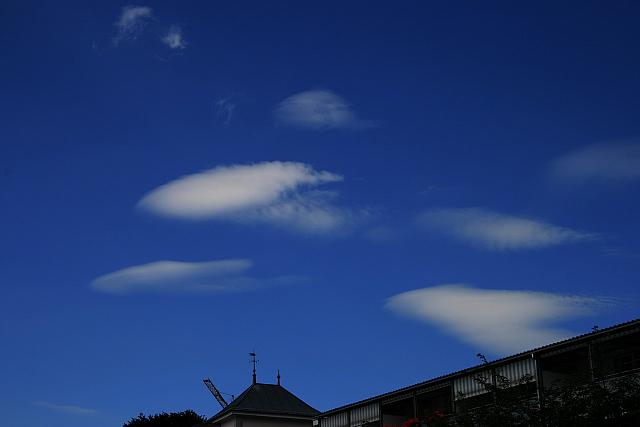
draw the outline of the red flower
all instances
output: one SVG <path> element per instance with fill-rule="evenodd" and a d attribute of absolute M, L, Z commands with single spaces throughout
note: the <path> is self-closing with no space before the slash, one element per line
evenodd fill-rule
<path fill-rule="evenodd" d="M 415 418 L 410 418 L 412 419 L 409 419 L 402 424 L 402 427 L 419 427 L 421 423 L 420 423 L 419 419 Z"/>

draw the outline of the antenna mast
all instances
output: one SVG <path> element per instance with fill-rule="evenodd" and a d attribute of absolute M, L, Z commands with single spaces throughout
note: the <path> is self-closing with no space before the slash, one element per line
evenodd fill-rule
<path fill-rule="evenodd" d="M 253 365 L 252 383 L 255 384 L 256 384 L 257 380 L 256 375 L 256 365 L 258 361 L 256 358 L 256 354 L 255 351 L 248 354 L 251 356 L 251 362 Z"/>
<path fill-rule="evenodd" d="M 220 392 L 215 386 L 209 378 L 203 380 L 204 383 L 224 410 L 227 406 L 229 405 L 228 404 L 225 400 Z"/>

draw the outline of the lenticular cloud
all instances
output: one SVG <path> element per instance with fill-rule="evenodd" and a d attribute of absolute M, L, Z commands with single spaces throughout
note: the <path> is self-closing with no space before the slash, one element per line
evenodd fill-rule
<path fill-rule="evenodd" d="M 159 187 L 144 196 L 137 205 L 140 209 L 157 215 L 184 220 L 202 220 L 213 219 L 230 220 L 243 223 L 267 223 L 300 232 L 317 233 L 334 231 L 345 227 L 353 219 L 353 215 L 349 210 L 336 206 L 333 202 L 337 193 L 316 189 L 320 185 L 341 181 L 342 176 L 325 171 L 316 171 L 310 165 L 294 162 L 266 162 L 257 164 L 225 166 L 182 177 Z"/>
<path fill-rule="evenodd" d="M 124 295 L 145 293 L 158 294 L 215 294 L 248 291 L 267 286 L 291 283 L 301 280 L 294 276 L 284 276 L 268 278 L 258 278 L 248 275 L 253 263 L 246 259 L 223 259 L 203 262 L 187 262 L 167 260 L 132 266 L 109 273 L 94 279 L 90 285 L 93 290 L 104 293 L 116 295 Z"/>
<path fill-rule="evenodd" d="M 495 354 L 504 354 L 522 351 L 533 348 L 572 336 L 572 332 L 550 325 L 569 318 L 591 314 L 603 302 L 594 298 L 540 292 L 478 289 L 463 285 L 442 285 L 409 291 L 393 296 L 387 301 L 386 308 L 400 314 L 427 322 L 441 328 L 446 332 L 468 343 Z"/>

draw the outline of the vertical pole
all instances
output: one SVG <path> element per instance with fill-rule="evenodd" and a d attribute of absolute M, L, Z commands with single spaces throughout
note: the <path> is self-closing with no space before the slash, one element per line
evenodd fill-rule
<path fill-rule="evenodd" d="M 418 418 L 417 401 L 416 393 L 415 390 L 414 391 L 412 394 L 413 412 L 413 418 Z"/>
<path fill-rule="evenodd" d="M 454 415 L 455 417 L 456 411 L 456 405 L 454 383 L 452 382 L 450 383 L 451 397 L 451 407 L 452 415 Z"/>
<path fill-rule="evenodd" d="M 543 388 L 542 379 L 542 375 L 538 361 L 534 354 L 532 352 L 531 356 L 534 362 L 535 375 L 536 387 L 536 393 L 538 401 L 538 405 L 540 406 L 542 402 L 541 400 L 542 398 Z"/>
<path fill-rule="evenodd" d="M 595 377 L 594 372 L 594 367 L 592 353 L 592 347 L 590 342 L 588 345 L 588 353 L 589 365 L 591 381 L 594 381 Z"/>

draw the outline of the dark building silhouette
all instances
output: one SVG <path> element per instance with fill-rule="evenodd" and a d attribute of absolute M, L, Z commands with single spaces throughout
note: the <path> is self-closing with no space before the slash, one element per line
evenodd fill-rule
<path fill-rule="evenodd" d="M 596 327 L 589 333 L 439 377 L 343 406 L 323 412 L 314 419 L 313 424 L 317 427 L 382 427 L 397 426 L 412 418 L 427 419 L 435 413 L 448 415 L 458 413 L 462 407 L 472 408 L 492 403 L 492 395 L 477 378 L 485 378 L 490 380 L 498 375 L 511 381 L 514 387 L 528 387 L 526 391 L 532 399 L 541 396 L 550 385 L 570 378 L 583 377 L 587 381 L 605 381 L 629 375 L 640 375 L 640 319 L 602 329 Z M 517 384 L 518 380 L 525 376 L 531 377 L 531 382 L 525 385 Z"/>
<path fill-rule="evenodd" d="M 249 387 L 226 407 L 209 419 L 206 424 L 221 427 L 312 427 L 312 421 L 320 412 L 307 404 L 281 385 L 279 375 L 277 384 L 256 383 L 254 374 L 254 381 Z"/>

